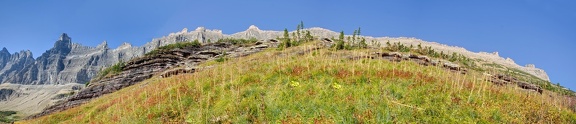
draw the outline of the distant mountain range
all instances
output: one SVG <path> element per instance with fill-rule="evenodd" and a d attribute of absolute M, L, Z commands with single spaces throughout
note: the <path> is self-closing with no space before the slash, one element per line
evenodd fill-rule
<path fill-rule="evenodd" d="M 73 43 L 71 38 L 65 33 L 61 35 L 59 40 L 54 45 L 54 47 L 44 53 L 39 57 L 34 59 L 30 51 L 22 51 L 12 54 L 4 47 L 0 52 L 0 83 L 6 83 L 32 85 L 49 85 L 75 83 L 86 83 L 93 77 L 104 67 L 109 66 L 120 61 L 125 61 L 142 55 L 160 46 L 178 42 L 198 40 L 201 42 L 215 41 L 225 38 L 240 38 L 273 39 L 278 37 L 282 37 L 283 31 L 271 31 L 261 30 L 257 27 L 252 25 L 245 31 L 229 35 L 224 34 L 219 30 L 211 30 L 200 27 L 193 31 L 189 31 L 185 29 L 180 32 L 174 33 L 164 37 L 155 39 L 140 47 L 133 46 L 128 43 L 125 43 L 115 49 L 109 48 L 106 41 L 95 47 L 88 47 L 77 43 Z M 420 44 L 444 51 L 448 53 L 455 52 L 475 58 L 483 59 L 507 66 L 519 69 L 545 80 L 549 81 L 547 74 L 543 70 L 535 68 L 532 64 L 525 67 L 517 65 L 509 58 L 505 59 L 498 56 L 497 52 L 494 54 L 482 52 L 478 53 L 474 53 L 458 47 L 452 47 L 432 42 L 426 42 L 418 39 L 410 38 L 393 38 L 383 37 L 379 38 L 365 37 L 369 41 L 375 40 L 383 44 L 388 41 L 415 45 Z M 312 35 L 322 38 L 330 38 L 337 37 L 338 33 L 330 30 L 319 28 L 304 29 L 310 31 Z"/>

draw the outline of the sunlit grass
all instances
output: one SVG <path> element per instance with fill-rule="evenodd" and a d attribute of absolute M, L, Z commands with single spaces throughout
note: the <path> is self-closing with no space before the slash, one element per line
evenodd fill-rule
<path fill-rule="evenodd" d="M 525 91 L 513 86 L 501 87 L 486 81 L 482 74 L 472 71 L 465 75 L 449 71 L 440 67 L 422 66 L 410 61 L 394 62 L 383 60 L 371 59 L 349 60 L 347 56 L 367 55 L 371 50 L 335 51 L 320 49 L 301 55 L 292 53 L 312 48 L 313 43 L 280 51 L 271 50 L 240 58 L 234 58 L 221 62 L 212 61 L 199 66 L 214 66 L 193 74 L 178 75 L 167 78 L 153 78 L 111 94 L 105 95 L 86 104 L 78 107 L 22 123 L 158 123 L 177 122 L 200 123 L 296 123 L 300 122 L 305 123 L 574 123 L 575 114 L 562 105 L 556 94 L 540 94 L 535 92 Z"/>

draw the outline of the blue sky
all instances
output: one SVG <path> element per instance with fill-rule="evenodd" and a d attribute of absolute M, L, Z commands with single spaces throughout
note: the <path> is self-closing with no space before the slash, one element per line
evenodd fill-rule
<path fill-rule="evenodd" d="M 227 34 L 243 31 L 253 24 L 261 29 L 270 30 L 295 29 L 298 22 L 304 21 L 306 27 L 320 27 L 349 33 L 358 27 L 362 27 L 362 33 L 369 36 L 414 37 L 428 41 L 432 41 L 450 45 L 460 46 L 472 51 L 498 51 L 501 56 L 513 58 L 520 65 L 532 63 L 538 67 L 545 69 L 553 82 L 576 90 L 575 74 L 576 20 L 576 2 L 568 0 L 446 0 L 439 2 L 408 0 L 388 1 L 384 0 L 366 1 L 353 1 L 349 0 L 327 1 L 300 0 L 278 1 L 261 0 L 247 1 L 200 0 L 196 1 L 128 1 L 102 0 L 94 1 L 71 0 L 33 2 L 23 1 L 0 1 L 0 47 L 6 47 L 12 53 L 22 50 L 31 50 L 36 57 L 51 48 L 61 33 L 68 33 L 75 42 L 94 47 L 106 39 L 113 49 L 123 42 L 127 42 L 140 46 L 154 38 L 161 37 L 185 28 L 193 30 L 200 25 L 212 29 L 220 29 Z"/>

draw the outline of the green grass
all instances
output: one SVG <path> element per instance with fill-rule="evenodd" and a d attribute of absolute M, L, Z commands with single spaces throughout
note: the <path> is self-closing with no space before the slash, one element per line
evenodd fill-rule
<path fill-rule="evenodd" d="M 258 40 L 256 38 L 244 39 L 227 38 L 223 39 L 220 39 L 216 42 L 226 42 L 234 44 L 232 45 L 245 46 L 250 46 L 255 44 Z"/>
<path fill-rule="evenodd" d="M 118 63 L 111 66 L 100 71 L 98 75 L 95 79 L 100 79 L 107 76 L 112 75 L 113 75 L 117 74 L 121 72 L 123 67 L 124 67 L 126 63 L 122 61 L 118 62 Z M 86 85 L 87 86 L 91 83 L 89 82 L 87 82 Z"/>
<path fill-rule="evenodd" d="M 176 49 L 181 49 L 185 47 L 194 46 L 198 47 L 202 45 L 201 44 L 198 40 L 195 40 L 191 42 L 190 41 L 180 42 L 176 42 L 178 43 L 171 44 L 157 48 L 156 49 L 145 54 L 145 56 L 152 56 L 158 54 L 162 52 L 171 50 Z"/>
<path fill-rule="evenodd" d="M 97 98 L 86 104 L 64 111 L 20 123 L 161 123 L 176 122 L 199 123 L 576 123 L 576 114 L 565 105 L 561 95 L 525 91 L 513 86 L 500 87 L 486 81 L 481 72 L 471 71 L 466 75 L 449 71 L 441 67 L 423 66 L 407 61 L 397 63 L 384 60 L 373 60 L 369 59 L 353 60 L 346 59 L 347 55 L 359 56 L 370 54 L 371 50 L 348 50 L 334 51 L 326 49 L 315 50 L 303 55 L 289 54 L 311 48 L 311 43 L 279 51 L 269 50 L 240 58 L 233 58 L 220 62 L 207 62 L 199 66 L 215 66 L 192 74 L 177 75 L 167 78 L 153 78 L 110 94 Z"/>
<path fill-rule="evenodd" d="M 15 111 L 0 111 L 0 122 L 10 123 L 11 122 L 15 121 L 15 120 L 19 118 L 14 116 L 16 113 Z"/>

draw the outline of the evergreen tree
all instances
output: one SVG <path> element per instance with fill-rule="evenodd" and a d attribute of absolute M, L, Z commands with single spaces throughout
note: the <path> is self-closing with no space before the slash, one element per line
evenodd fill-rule
<path fill-rule="evenodd" d="M 288 30 L 285 28 L 284 31 L 284 35 L 283 42 L 281 46 L 282 46 L 286 48 L 291 47 L 291 42 L 289 36 Z"/>
<path fill-rule="evenodd" d="M 340 50 L 345 49 L 344 37 L 344 33 L 345 32 L 341 31 L 339 37 L 339 38 L 336 43 L 335 48 L 336 50 Z"/>
<path fill-rule="evenodd" d="M 300 41 L 297 35 L 299 34 L 296 32 L 292 32 L 292 36 L 293 38 L 292 39 L 291 46 L 296 46 L 300 44 Z"/>
<path fill-rule="evenodd" d="M 300 34 L 301 30 L 299 29 L 301 29 L 301 25 L 299 23 L 297 26 L 297 29 L 295 37 L 296 37 L 295 40 L 298 41 L 300 40 L 300 38 L 301 34 L 300 36 L 301 32 Z"/>
<path fill-rule="evenodd" d="M 357 30 L 354 30 L 352 38 L 353 40 L 352 39 L 353 43 L 356 39 Z"/>
<path fill-rule="evenodd" d="M 306 33 L 305 38 L 307 42 L 312 41 L 314 39 L 310 32 L 311 31 L 306 31 Z"/>
<path fill-rule="evenodd" d="M 362 48 L 367 48 L 368 45 L 367 44 L 365 38 L 362 38 L 359 43 L 359 47 Z"/>

